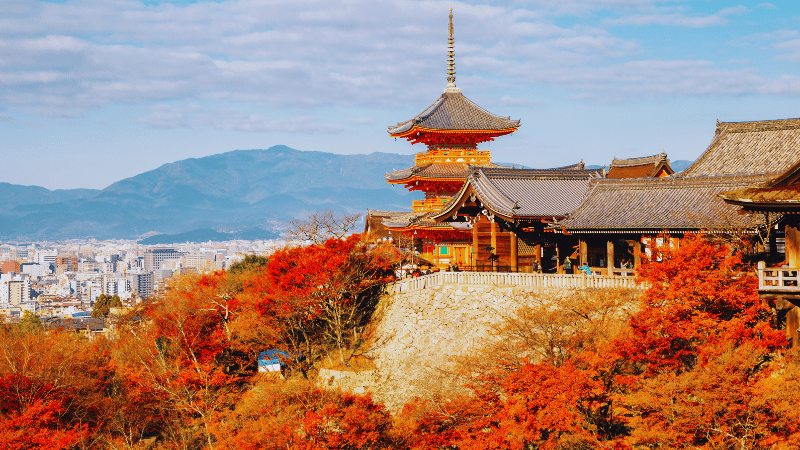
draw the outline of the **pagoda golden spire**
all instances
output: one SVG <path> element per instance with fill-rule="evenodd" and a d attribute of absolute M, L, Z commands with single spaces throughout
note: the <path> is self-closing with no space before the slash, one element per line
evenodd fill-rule
<path fill-rule="evenodd" d="M 454 38 L 453 36 L 454 32 L 452 8 L 450 8 L 448 32 L 449 30 L 448 47 L 448 63 L 447 78 L 448 84 L 444 92 L 459 92 L 460 90 L 456 87 L 455 80 L 455 68 L 454 45 Z"/>

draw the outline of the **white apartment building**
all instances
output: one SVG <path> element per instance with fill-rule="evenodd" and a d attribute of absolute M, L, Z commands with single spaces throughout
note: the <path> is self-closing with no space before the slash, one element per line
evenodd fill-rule
<path fill-rule="evenodd" d="M 0 304 L 6 304 L 19 305 L 30 301 L 30 294 L 31 288 L 30 277 L 25 274 L 10 274 L 0 274 Z"/>
<path fill-rule="evenodd" d="M 154 270 L 162 269 L 162 263 L 166 261 L 181 259 L 182 253 L 172 248 L 157 248 L 155 249 L 149 249 L 145 252 L 143 262 L 143 267 L 146 272 L 150 272 Z"/>
<path fill-rule="evenodd" d="M 55 270 L 56 264 L 56 258 L 58 255 L 58 251 L 50 249 L 51 250 L 40 250 L 36 252 L 35 260 L 38 264 L 42 265 L 46 273 L 50 273 Z"/>

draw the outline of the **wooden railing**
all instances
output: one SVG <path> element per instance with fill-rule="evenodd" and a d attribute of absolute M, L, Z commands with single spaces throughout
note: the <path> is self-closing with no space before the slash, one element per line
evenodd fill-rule
<path fill-rule="evenodd" d="M 800 268 L 790 268 L 786 267 L 776 268 L 766 268 L 763 262 L 759 262 L 758 267 L 759 291 L 777 291 L 800 292 Z"/>
<path fill-rule="evenodd" d="M 388 293 L 405 293 L 432 287 L 447 285 L 464 285 L 510 287 L 532 287 L 578 289 L 644 289 L 643 285 L 637 284 L 634 277 L 612 276 L 588 276 L 584 274 L 545 274 L 470 272 L 440 272 L 432 274 L 399 280 L 386 286 Z"/>

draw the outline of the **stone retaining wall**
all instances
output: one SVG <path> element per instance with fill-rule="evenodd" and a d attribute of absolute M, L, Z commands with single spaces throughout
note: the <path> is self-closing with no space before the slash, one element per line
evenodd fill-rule
<path fill-rule="evenodd" d="M 426 397 L 441 390 L 460 389 L 462 382 L 453 375 L 455 365 L 465 362 L 469 365 L 469 357 L 491 342 L 494 328 L 522 306 L 533 296 L 552 298 L 554 305 L 569 303 L 578 292 L 586 292 L 578 289 L 555 289 L 536 287 L 506 287 L 443 285 L 408 292 L 387 294 L 380 300 L 373 335 L 372 348 L 366 353 L 374 362 L 376 370 L 364 372 L 321 371 L 318 381 L 320 385 L 340 388 L 354 392 L 372 392 L 375 399 L 386 404 L 392 410 L 397 410 L 414 396 Z"/>

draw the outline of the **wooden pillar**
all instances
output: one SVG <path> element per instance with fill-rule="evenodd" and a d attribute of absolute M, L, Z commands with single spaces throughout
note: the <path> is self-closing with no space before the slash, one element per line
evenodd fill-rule
<path fill-rule="evenodd" d="M 776 233 L 777 231 L 774 226 L 770 231 L 769 238 L 769 260 L 773 262 L 777 259 L 777 254 Z"/>
<path fill-rule="evenodd" d="M 517 236 L 513 232 L 509 232 L 510 234 L 510 242 L 511 262 L 510 260 L 512 272 L 517 272 L 518 268 L 518 247 Z"/>
<path fill-rule="evenodd" d="M 473 223 L 472 244 L 471 259 L 471 263 L 473 270 L 477 270 L 477 258 L 479 250 L 478 231 L 478 222 L 477 217 Z"/>
<path fill-rule="evenodd" d="M 633 246 L 634 264 L 634 268 L 638 269 L 641 265 L 641 240 L 637 239 L 634 244 Z"/>
<path fill-rule="evenodd" d="M 607 242 L 607 275 L 613 275 L 614 261 L 615 252 L 614 243 L 610 238 Z"/>
<path fill-rule="evenodd" d="M 800 267 L 800 231 L 798 228 L 798 224 L 786 224 L 785 229 L 785 254 L 788 266 L 792 268 Z"/>
<path fill-rule="evenodd" d="M 579 242 L 579 266 L 588 265 L 588 248 L 586 240 L 580 239 Z"/>
<path fill-rule="evenodd" d="M 492 221 L 491 224 L 491 246 L 494 248 L 493 253 L 497 254 L 497 237 L 498 227 L 496 222 Z"/>

